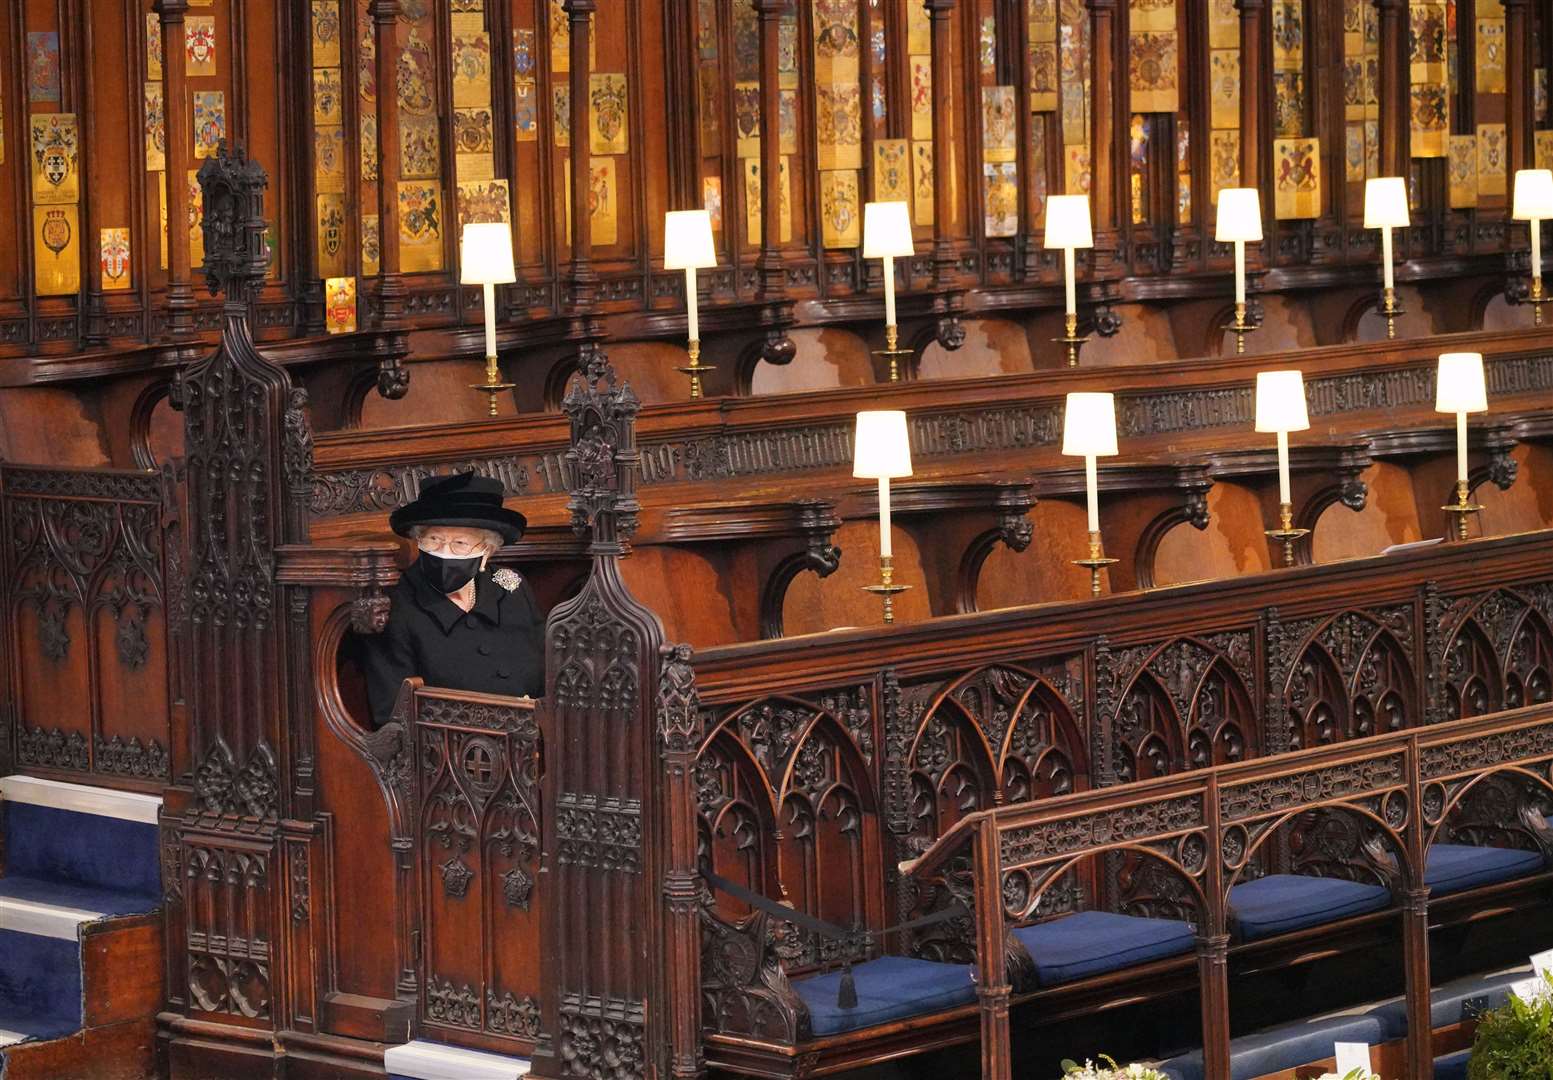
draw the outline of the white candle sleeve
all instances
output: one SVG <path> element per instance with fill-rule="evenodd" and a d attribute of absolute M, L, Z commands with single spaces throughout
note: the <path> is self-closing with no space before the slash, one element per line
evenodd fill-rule
<path fill-rule="evenodd" d="M 1280 499 L 1281 504 L 1291 504 L 1288 433 L 1280 430 L 1277 435 L 1278 464 Z"/>
<path fill-rule="evenodd" d="M 880 528 L 880 556 L 887 558 L 892 556 L 891 532 L 891 518 L 889 478 L 882 477 L 878 479 Z"/>
<path fill-rule="evenodd" d="M 495 286 L 491 283 L 484 283 L 483 288 L 485 332 L 485 349 L 487 358 L 497 357 L 496 338 Z"/>
<path fill-rule="evenodd" d="M 1466 484 L 1468 479 L 1467 422 L 1467 413 L 1458 411 L 1456 415 L 1457 465 L 1457 478 L 1460 483 Z"/>
<path fill-rule="evenodd" d="M 1246 296 L 1245 247 L 1244 241 L 1236 240 L 1234 244 L 1235 252 L 1235 303 L 1244 305 Z"/>
<path fill-rule="evenodd" d="M 891 327 L 897 325 L 894 272 L 894 257 L 886 254 L 882 259 L 882 265 L 885 295 L 885 323 Z"/>
<path fill-rule="evenodd" d="M 1099 533 L 1097 481 L 1097 464 L 1095 455 L 1085 455 L 1088 532 L 1092 533 Z"/>
<path fill-rule="evenodd" d="M 1540 279 L 1542 275 L 1541 242 L 1541 221 L 1534 219 L 1529 221 L 1531 250 L 1531 272 L 1534 277 Z"/>
<path fill-rule="evenodd" d="M 1065 247 L 1064 254 L 1065 289 L 1066 315 L 1076 315 L 1075 255 L 1074 249 L 1070 247 Z"/>
<path fill-rule="evenodd" d="M 688 319 L 688 340 L 699 342 L 699 330 L 697 280 L 696 268 L 692 266 L 685 269 L 685 284 Z"/>
<path fill-rule="evenodd" d="M 1384 226 L 1382 230 L 1383 262 L 1384 287 L 1391 290 L 1394 286 L 1392 231 L 1390 226 Z"/>

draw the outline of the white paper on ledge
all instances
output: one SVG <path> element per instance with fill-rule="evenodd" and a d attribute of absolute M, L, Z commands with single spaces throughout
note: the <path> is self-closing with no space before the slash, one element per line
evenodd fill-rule
<path fill-rule="evenodd" d="M 1519 980 L 1511 984 L 1510 991 L 1523 1002 L 1532 1003 L 1547 993 L 1547 984 L 1541 977 Z"/>
<path fill-rule="evenodd" d="M 1540 978 L 1553 970 L 1553 948 L 1531 955 L 1530 960 L 1534 973 Z"/>
<path fill-rule="evenodd" d="M 1337 1076 L 1344 1077 L 1356 1069 L 1362 1070 L 1364 1075 L 1369 1075 L 1371 1070 L 1370 1047 L 1367 1043 L 1337 1042 L 1334 1046 Z"/>

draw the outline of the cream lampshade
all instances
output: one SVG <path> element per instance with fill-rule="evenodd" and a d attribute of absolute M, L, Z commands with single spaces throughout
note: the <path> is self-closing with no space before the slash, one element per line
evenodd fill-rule
<path fill-rule="evenodd" d="M 664 269 L 671 270 L 710 268 L 717 264 L 710 213 L 704 209 L 667 212 L 665 218 Z"/>
<path fill-rule="evenodd" d="M 863 411 L 858 413 L 854 443 L 854 478 L 887 479 L 912 476 L 912 470 L 906 412 L 897 410 Z"/>
<path fill-rule="evenodd" d="M 1047 198 L 1044 243 L 1046 249 L 1077 248 L 1088 248 L 1093 246 L 1088 195 L 1054 195 Z"/>
<path fill-rule="evenodd" d="M 905 257 L 914 254 L 912 227 L 906 202 L 902 201 L 868 202 L 864 208 L 864 259 Z"/>
<path fill-rule="evenodd" d="M 1407 227 L 1410 223 L 1406 185 L 1404 179 L 1399 177 L 1371 178 L 1366 181 L 1364 211 L 1364 228 L 1371 229 L 1394 227 Z"/>
<path fill-rule="evenodd" d="M 1553 219 L 1553 171 L 1545 169 L 1523 169 L 1515 172 L 1513 195 L 1513 219 L 1538 221 Z"/>
<path fill-rule="evenodd" d="M 1070 456 L 1116 456 L 1118 451 L 1113 394 L 1108 392 L 1074 392 L 1066 395 L 1066 402 L 1062 454 Z"/>
<path fill-rule="evenodd" d="M 1215 238 L 1219 242 L 1261 242 L 1263 238 L 1261 209 L 1258 189 L 1253 188 L 1230 188 L 1219 191 Z"/>
<path fill-rule="evenodd" d="M 1296 370 L 1260 371 L 1256 377 L 1255 430 L 1260 433 L 1287 432 L 1309 429 L 1309 423 L 1301 371 Z"/>
<path fill-rule="evenodd" d="M 1448 353 L 1440 356 L 1437 379 L 1436 411 L 1444 413 L 1460 413 L 1481 412 L 1487 410 L 1486 388 L 1482 357 L 1480 353 Z"/>
<path fill-rule="evenodd" d="M 504 223 L 472 223 L 464 226 L 461 241 L 461 283 L 467 285 L 503 284 L 516 281 L 510 226 Z"/>

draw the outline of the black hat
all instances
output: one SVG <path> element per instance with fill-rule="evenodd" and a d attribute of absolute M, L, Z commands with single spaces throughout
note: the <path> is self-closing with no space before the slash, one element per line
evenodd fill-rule
<path fill-rule="evenodd" d="M 399 535 L 408 537 L 413 527 L 434 525 L 486 529 L 500 534 L 506 543 L 515 542 L 522 534 L 527 525 L 525 515 L 503 507 L 503 487 L 499 480 L 478 476 L 472 471 L 447 476 L 429 477 L 422 481 L 416 500 L 394 511 L 390 517 L 390 526 Z"/>

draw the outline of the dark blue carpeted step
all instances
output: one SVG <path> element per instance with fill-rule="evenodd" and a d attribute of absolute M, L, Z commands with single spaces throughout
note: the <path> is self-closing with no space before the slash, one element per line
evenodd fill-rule
<path fill-rule="evenodd" d="M 158 838 L 159 798 L 21 776 L 0 778 L 0 814 L 4 825 L 7 877 L 21 877 L 136 895 L 152 901 L 140 911 L 157 905 L 161 892 Z"/>
<path fill-rule="evenodd" d="M 81 1029 L 83 1015 L 81 949 L 78 939 L 47 935 L 14 928 L 19 922 L 11 911 L 0 910 L 0 972 L 0 1014 L 29 1018 L 37 1030 L 46 1030 L 53 1034 L 64 1034 Z"/>

